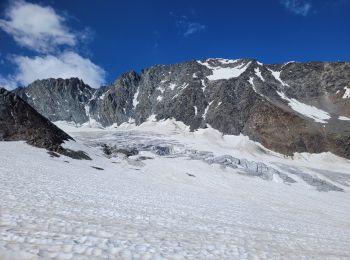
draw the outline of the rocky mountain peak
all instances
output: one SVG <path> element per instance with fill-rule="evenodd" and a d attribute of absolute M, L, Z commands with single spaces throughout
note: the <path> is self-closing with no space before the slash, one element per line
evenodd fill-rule
<path fill-rule="evenodd" d="M 140 80 L 140 76 L 136 72 L 132 70 L 132 71 L 127 72 L 122 74 L 121 76 L 116 79 L 112 85 L 135 85 L 136 82 L 136 85 L 139 80 Z"/>
<path fill-rule="evenodd" d="M 93 97 L 96 91 L 96 90 L 92 88 L 81 80 L 77 78 L 61 79 L 62 78 L 56 79 L 51 78 L 49 79 L 35 81 L 25 88 L 15 90 L 15 93 L 25 100 L 39 112 L 44 115 L 52 121 L 57 121 L 61 120 L 79 123 L 83 123 L 89 121 L 88 108 L 86 105 Z"/>

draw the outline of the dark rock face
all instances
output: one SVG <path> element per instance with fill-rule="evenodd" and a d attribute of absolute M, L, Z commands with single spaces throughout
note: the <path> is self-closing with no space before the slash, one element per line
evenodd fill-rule
<path fill-rule="evenodd" d="M 140 76 L 136 72 L 132 71 L 124 74 L 117 80 L 108 88 L 98 98 L 91 101 L 91 117 L 105 126 L 107 125 L 111 125 L 114 123 L 120 124 L 129 120 L 129 118 L 134 118 L 133 99 L 135 94 L 140 80 Z"/>
<path fill-rule="evenodd" d="M 302 63 L 292 62 L 284 64 L 265 65 L 254 60 L 242 59 L 238 60 L 210 59 L 201 61 L 194 61 L 171 65 L 158 65 L 142 71 L 139 76 L 136 72 L 125 73 L 110 86 L 96 90 L 91 88 L 78 79 L 58 80 L 51 79 L 34 82 L 26 88 L 15 90 L 18 94 L 27 99 L 30 104 L 52 121 L 60 120 L 73 121 L 80 124 L 89 121 L 95 121 L 106 127 L 114 123 L 120 124 L 132 120 L 139 125 L 152 116 L 158 120 L 172 118 L 181 121 L 190 126 L 192 131 L 209 125 L 225 134 L 243 134 L 271 149 L 289 155 L 295 152 L 305 152 L 318 153 L 328 151 L 350 159 L 350 121 L 346 120 L 350 117 L 350 62 L 316 62 Z"/>
<path fill-rule="evenodd" d="M 17 141 L 22 140 L 34 146 L 47 149 L 50 151 L 59 153 L 78 159 L 86 159 L 89 157 L 81 152 L 72 151 L 64 148 L 61 145 L 64 141 L 73 140 L 70 136 L 57 127 L 39 113 L 18 96 L 13 93 L 1 88 L 0 89 L 0 140 L 7 141 Z"/>
<path fill-rule="evenodd" d="M 45 116 L 51 121 L 57 121 L 61 120 L 66 121 L 72 121 L 78 123 L 86 123 L 89 119 L 89 109 L 88 104 L 93 95 L 96 91 L 77 78 L 67 79 L 51 79 L 37 80 L 24 89 L 16 89 L 15 93 L 21 97 L 25 101 L 33 107 L 40 113 Z"/>
<path fill-rule="evenodd" d="M 54 149 L 65 141 L 72 140 L 70 136 L 51 123 L 51 122 L 42 116 L 20 98 L 16 95 L 4 89 L 0 89 L 0 121 L 1 125 L 0 130 L 2 133 L 2 140 L 24 140 L 33 145 L 44 148 Z"/>

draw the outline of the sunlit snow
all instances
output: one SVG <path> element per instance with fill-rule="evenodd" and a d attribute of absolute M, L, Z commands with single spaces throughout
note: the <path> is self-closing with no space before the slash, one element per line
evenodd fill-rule
<path fill-rule="evenodd" d="M 205 109 L 205 110 L 202 117 L 205 119 L 206 119 L 206 116 L 209 109 L 211 105 L 214 101 L 213 101 L 209 102 L 209 103 Z"/>
<path fill-rule="evenodd" d="M 265 81 L 265 80 L 262 75 L 260 70 L 258 66 L 257 68 L 254 69 L 256 75 L 263 81 Z"/>
<path fill-rule="evenodd" d="M 213 80 L 225 80 L 238 77 L 243 73 L 244 73 L 249 66 L 251 62 L 239 64 L 234 67 L 213 66 L 206 61 L 205 62 L 197 61 L 200 64 L 205 66 L 210 69 L 211 69 L 212 73 L 212 75 L 207 76 L 208 79 L 212 81 Z M 222 64 L 231 64 L 231 62 L 229 63 L 227 61 L 223 63 L 220 61 Z M 236 61 L 231 61 L 233 62 L 235 63 L 240 60 L 238 60 Z"/>
<path fill-rule="evenodd" d="M 331 116 L 325 111 L 310 105 L 308 105 L 297 100 L 293 98 L 288 98 L 284 93 L 277 91 L 278 95 L 283 99 L 287 101 L 288 101 L 288 105 L 295 111 L 307 117 L 311 118 L 315 121 L 321 123 L 327 123 L 327 120 L 331 118 Z"/>
<path fill-rule="evenodd" d="M 344 98 L 350 98 L 350 88 L 348 87 L 344 87 L 345 91 L 343 97 Z"/>
<path fill-rule="evenodd" d="M 78 128 L 74 131 L 60 123 L 78 142 L 68 142 L 63 146 L 86 151 L 93 160 L 75 160 L 64 156 L 51 158 L 44 149 L 38 149 L 21 142 L 0 142 L 0 253 L 1 259 L 101 259 L 325 259 L 350 258 L 350 227 L 349 180 L 350 162 L 328 153 L 316 155 L 296 154 L 293 159 L 271 152 L 244 136 L 227 136 L 211 128 L 190 132 L 187 126 L 173 120 L 154 122 L 155 114 L 148 121 L 140 126 L 124 123 L 120 127 L 108 130 Z M 215 156 L 230 155 L 238 158 L 264 162 L 281 170 L 293 167 L 299 170 L 294 174 L 288 174 L 298 181 L 291 185 L 284 184 L 276 175 L 271 181 L 243 175 L 243 168 L 232 168 L 206 162 L 197 158 L 207 155 L 209 151 Z M 320 192 L 297 176 L 300 172 L 329 181 L 344 188 L 346 192 Z M 101 147 L 103 143 L 120 146 L 138 147 L 140 154 L 127 158 L 118 156 L 109 158 L 104 156 Z M 140 149 L 151 145 L 171 148 L 171 154 L 162 156 Z"/>
<path fill-rule="evenodd" d="M 203 79 L 202 78 L 201 83 L 203 87 L 203 89 L 202 87 L 203 92 L 205 92 L 205 90 L 207 87 L 206 83 L 205 85 L 205 80 Z"/>
<path fill-rule="evenodd" d="M 343 116 L 339 116 L 338 119 L 341 120 L 346 121 L 350 121 L 350 118 Z"/>
<path fill-rule="evenodd" d="M 133 100 L 133 105 L 134 109 L 135 109 L 139 102 L 138 99 L 139 91 L 139 87 L 134 95 Z"/>
<path fill-rule="evenodd" d="M 289 85 L 282 81 L 280 77 L 281 71 L 274 71 L 270 69 L 269 70 L 274 78 L 284 86 L 290 87 L 289 86 Z"/>
<path fill-rule="evenodd" d="M 170 83 L 169 86 L 169 88 L 173 91 L 177 85 L 174 83 Z"/>

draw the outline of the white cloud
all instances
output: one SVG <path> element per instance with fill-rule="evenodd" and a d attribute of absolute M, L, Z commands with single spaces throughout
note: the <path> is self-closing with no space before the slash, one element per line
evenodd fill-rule
<path fill-rule="evenodd" d="M 61 16 L 51 7 L 26 2 L 23 0 L 16 0 L 5 10 L 5 19 L 0 19 L 0 28 L 12 36 L 17 44 L 40 53 L 40 55 L 31 57 L 19 55 L 13 55 L 9 62 L 13 63 L 15 67 L 15 73 L 8 75 L 5 77 L 0 75 L 0 86 L 11 89 L 20 84 L 25 85 L 29 84 L 35 80 L 49 78 L 64 78 L 77 77 L 81 79 L 92 87 L 99 87 L 105 83 L 105 71 L 100 67 L 94 64 L 90 59 L 82 57 L 77 53 L 72 51 L 68 51 L 66 47 L 77 46 L 81 40 L 92 35 L 89 29 L 81 34 L 75 33 L 64 25 L 65 17 Z"/>
<path fill-rule="evenodd" d="M 280 0 L 280 3 L 288 10 L 293 13 L 297 15 L 307 16 L 311 10 L 312 6 L 311 2 L 306 0 Z"/>
<path fill-rule="evenodd" d="M 83 81 L 92 87 L 98 88 L 104 83 L 105 73 L 103 69 L 93 63 L 88 59 L 82 57 L 76 53 L 72 52 L 65 52 L 57 56 L 50 55 L 30 57 L 24 56 L 15 56 L 13 61 L 17 67 L 17 71 L 14 76 L 15 80 L 20 83 L 26 85 L 38 79 L 55 78 L 64 78 L 77 77 L 83 79 Z"/>
<path fill-rule="evenodd" d="M 0 28 L 12 36 L 19 45 L 36 51 L 46 53 L 55 50 L 58 46 L 63 45 L 74 46 L 77 42 L 77 38 L 75 34 L 71 33 L 69 29 L 64 24 L 65 18 L 57 14 L 53 8 L 30 3 L 20 0 L 12 3 L 5 12 L 5 19 L 0 19 Z"/>

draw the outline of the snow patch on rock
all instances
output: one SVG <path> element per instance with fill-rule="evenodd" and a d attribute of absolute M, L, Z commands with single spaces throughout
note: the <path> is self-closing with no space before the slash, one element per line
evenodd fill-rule
<path fill-rule="evenodd" d="M 203 89 L 202 87 L 203 92 L 205 92 L 205 90 L 207 87 L 206 83 L 205 85 L 205 80 L 203 79 L 202 78 L 201 83 L 203 87 Z"/>
<path fill-rule="evenodd" d="M 265 81 L 265 80 L 262 75 L 260 70 L 258 66 L 257 68 L 254 69 L 256 75 L 263 81 Z"/>
<path fill-rule="evenodd" d="M 343 97 L 341 98 L 345 99 L 346 98 L 350 98 L 350 88 L 348 87 L 344 87 L 345 91 Z"/>
<path fill-rule="evenodd" d="M 200 64 L 205 66 L 211 70 L 212 71 L 212 75 L 207 76 L 208 79 L 212 81 L 215 80 L 226 80 L 239 77 L 242 73 L 244 73 L 251 63 L 251 62 L 240 64 L 234 67 L 228 67 L 214 66 L 208 63 L 209 60 L 205 61 L 206 62 L 196 61 Z M 237 63 L 237 61 L 232 61 L 232 63 L 223 63 L 219 60 L 221 63 L 226 65 L 229 64 Z"/>
<path fill-rule="evenodd" d="M 250 77 L 248 81 L 252 86 L 253 90 L 257 93 L 259 94 L 255 86 L 254 82 L 254 78 L 252 77 Z"/>
<path fill-rule="evenodd" d="M 136 108 L 136 107 L 138 104 L 139 103 L 138 99 L 139 91 L 139 87 L 134 95 L 133 100 L 133 106 L 135 110 Z"/>
<path fill-rule="evenodd" d="M 209 103 L 207 107 L 206 107 L 202 117 L 205 119 L 206 119 L 206 116 L 211 104 L 215 101 L 214 100 L 210 102 Z"/>
<path fill-rule="evenodd" d="M 350 121 L 350 118 L 343 116 L 339 116 L 338 119 L 341 120 L 346 121 Z"/>
<path fill-rule="evenodd" d="M 174 83 L 170 83 L 168 87 L 173 91 L 177 85 Z"/>
<path fill-rule="evenodd" d="M 289 98 L 282 92 L 277 91 L 278 95 L 283 99 L 287 101 L 289 106 L 295 111 L 303 115 L 312 119 L 317 122 L 322 123 L 327 123 L 327 120 L 331 118 L 330 114 L 327 112 L 318 108 L 301 102 L 293 98 Z"/>
<path fill-rule="evenodd" d="M 290 87 L 289 86 L 289 85 L 282 81 L 280 77 L 281 71 L 274 71 L 270 69 L 269 70 L 274 78 L 284 86 Z"/>

